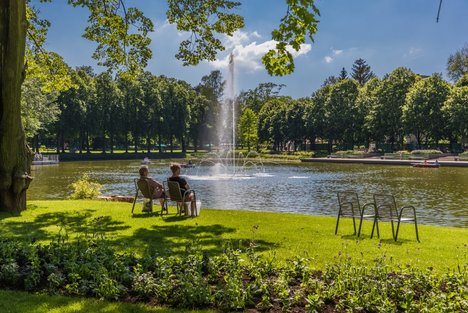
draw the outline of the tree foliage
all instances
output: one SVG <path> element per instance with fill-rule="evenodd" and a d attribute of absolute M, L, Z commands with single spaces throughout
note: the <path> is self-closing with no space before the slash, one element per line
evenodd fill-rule
<path fill-rule="evenodd" d="M 407 94 L 402 116 L 403 121 L 406 132 L 415 135 L 419 144 L 425 139 L 426 143 L 431 139 L 435 142 L 442 138 L 445 125 L 441 109 L 450 91 L 449 85 L 442 78 L 440 74 L 434 74 L 431 77 L 417 81 L 409 90 Z"/>
<path fill-rule="evenodd" d="M 458 87 L 452 88 L 449 96 L 442 109 L 444 115 L 448 125 L 449 135 L 450 137 L 454 136 L 458 136 L 464 138 L 468 138 L 468 86 Z"/>
<path fill-rule="evenodd" d="M 377 97 L 370 110 L 367 120 L 367 125 L 371 132 L 371 139 L 382 142 L 387 141 L 393 144 L 402 141 L 403 126 L 402 119 L 402 109 L 406 99 L 406 95 L 410 88 L 417 81 L 417 76 L 411 70 L 401 67 L 385 75 L 377 91 Z"/>
<path fill-rule="evenodd" d="M 275 49 L 271 49 L 263 56 L 262 61 L 270 75 L 282 76 L 293 72 L 295 68 L 293 54 L 288 50 L 292 48 L 297 51 L 301 50 L 301 45 L 305 43 L 307 37 L 313 42 L 313 36 L 317 31 L 318 20 L 317 17 L 320 13 L 313 0 L 286 0 L 288 7 L 285 15 L 281 20 L 279 27 L 272 31 L 272 39 L 277 42 Z"/>
<path fill-rule="evenodd" d="M 352 66 L 352 70 L 351 77 L 354 79 L 362 86 L 368 81 L 372 78 L 376 76 L 375 75 L 371 70 L 370 66 L 366 63 L 366 61 L 361 58 L 360 58 L 356 60 Z"/>
<path fill-rule="evenodd" d="M 468 73 L 468 44 L 465 44 L 465 46 L 450 56 L 447 61 L 447 73 L 451 80 L 457 81 L 467 73 Z"/>
<path fill-rule="evenodd" d="M 248 108 L 243 111 L 243 112 L 240 118 L 239 123 L 239 131 L 240 137 L 243 143 L 247 145 L 247 149 L 250 151 L 252 147 L 258 143 L 258 118 L 255 112 L 252 109 Z"/>

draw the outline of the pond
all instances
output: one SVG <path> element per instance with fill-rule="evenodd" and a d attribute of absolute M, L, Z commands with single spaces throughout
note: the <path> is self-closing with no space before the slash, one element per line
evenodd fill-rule
<path fill-rule="evenodd" d="M 295 213 L 334 216 L 337 212 L 337 191 L 354 190 L 358 192 L 364 203 L 371 201 L 373 193 L 393 193 L 396 197 L 397 205 L 413 204 L 417 208 L 418 220 L 421 224 L 444 225 L 462 227 L 468 227 L 468 168 L 457 168 L 443 167 L 436 169 L 414 168 L 407 166 L 392 166 L 353 164 L 310 163 L 306 164 L 252 164 L 248 167 L 237 168 L 235 175 L 228 165 L 214 166 L 205 163 L 190 169 L 184 169 L 182 174 L 187 177 L 192 188 L 196 190 L 203 207 L 212 208 Z M 106 195 L 134 195 L 135 189 L 133 179 L 137 177 L 140 161 L 92 161 L 87 162 L 65 162 L 57 165 L 41 166 L 34 166 L 32 171 L 34 178 L 28 193 L 28 199 L 66 199 L 71 192 L 70 184 L 75 181 L 84 173 L 88 173 L 93 181 L 103 184 L 102 192 Z M 169 176 L 169 161 L 157 162 L 149 165 L 151 176 L 160 182 Z"/>

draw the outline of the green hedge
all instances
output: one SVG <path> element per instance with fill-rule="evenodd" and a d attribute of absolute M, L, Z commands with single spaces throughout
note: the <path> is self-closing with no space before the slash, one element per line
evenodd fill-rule
<path fill-rule="evenodd" d="M 312 261 L 301 258 L 290 260 L 287 267 L 281 267 L 275 264 L 274 258 L 261 257 L 254 252 L 255 242 L 250 243 L 246 258 L 239 251 L 227 246 L 221 255 L 211 256 L 203 253 L 196 243 L 192 243 L 183 256 L 162 257 L 155 254 L 148 254 L 138 257 L 130 253 L 118 254 L 105 240 L 83 239 L 73 243 L 59 240 L 47 245 L 5 240 L 0 240 L 0 288 L 44 292 L 75 296 L 82 296 L 124 301 L 134 301 L 179 308 L 212 308 L 223 311 L 248 310 L 295 312 L 342 312 L 346 311 L 383 312 L 409 311 L 416 312 L 464 312 L 468 310 L 466 265 L 455 272 L 448 272 L 442 275 L 433 273 L 431 269 L 421 270 L 406 266 L 394 271 L 395 266 L 384 256 L 376 260 L 372 266 L 364 266 L 359 260 L 353 261 L 348 256 L 339 254 L 333 262 L 323 271 L 315 270 Z"/>

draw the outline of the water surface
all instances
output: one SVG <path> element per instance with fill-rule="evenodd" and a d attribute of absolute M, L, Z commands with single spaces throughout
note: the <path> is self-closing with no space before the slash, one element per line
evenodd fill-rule
<path fill-rule="evenodd" d="M 413 204 L 417 208 L 418 220 L 422 224 L 445 225 L 461 227 L 468 227 L 468 168 L 456 168 L 442 167 L 437 169 L 415 168 L 407 166 L 391 166 L 356 164 L 313 163 L 288 165 L 268 164 L 251 166 L 234 170 L 228 166 L 220 165 L 215 166 L 205 163 L 195 168 L 185 169 L 183 173 L 188 179 L 190 184 L 197 192 L 198 198 L 202 200 L 202 207 L 213 208 L 298 213 L 316 215 L 337 215 L 337 191 L 354 190 L 358 192 L 364 203 L 370 201 L 373 193 L 393 193 L 396 197 L 398 205 Z M 134 195 L 135 189 L 133 179 L 137 177 L 140 161 L 90 161 L 88 162 L 65 162 L 57 165 L 33 167 L 33 180 L 28 193 L 28 199 L 65 199 L 71 192 L 70 184 L 75 181 L 84 173 L 88 173 L 93 180 L 103 184 L 103 195 Z M 168 161 L 150 164 L 150 175 L 160 181 L 166 179 L 170 174 Z"/>

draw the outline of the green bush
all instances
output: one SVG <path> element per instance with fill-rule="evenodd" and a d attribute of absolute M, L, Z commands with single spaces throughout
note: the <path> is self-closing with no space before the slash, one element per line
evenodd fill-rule
<path fill-rule="evenodd" d="M 292 259 L 284 267 L 276 264 L 274 256 L 269 258 L 260 256 L 251 248 L 243 258 L 240 251 L 228 246 L 221 255 L 209 256 L 193 246 L 181 256 L 162 257 L 146 254 L 141 257 L 118 253 L 104 240 L 96 240 L 86 237 L 72 243 L 61 240 L 45 245 L 7 240 L 0 240 L 0 288 L 5 288 L 109 299 L 139 301 L 165 306 L 190 309 L 209 308 L 223 311 L 268 310 L 288 312 L 399 312 L 403 311 L 418 312 L 464 312 L 468 311 L 467 287 L 467 265 L 462 263 L 456 271 L 448 271 L 444 274 L 435 274 L 431 269 L 420 270 L 409 266 L 398 267 L 384 256 L 376 259 L 373 265 L 367 265 L 340 253 L 323 271 L 315 270 L 311 260 L 300 258 Z M 29 278 L 33 272 L 34 279 Z"/>
<path fill-rule="evenodd" d="M 441 154 L 443 153 L 439 150 L 431 150 L 427 149 L 429 150 L 415 150 L 411 151 L 411 154 L 415 155 L 422 154 Z"/>
<path fill-rule="evenodd" d="M 411 152 L 406 150 L 402 150 L 395 152 L 398 154 L 407 155 L 411 154 Z"/>
<path fill-rule="evenodd" d="M 71 194 L 70 199 L 94 199 L 101 195 L 101 191 L 102 185 L 98 183 L 91 182 L 88 174 L 83 174 L 79 180 L 75 182 L 70 185 L 73 189 L 73 193 Z"/>

